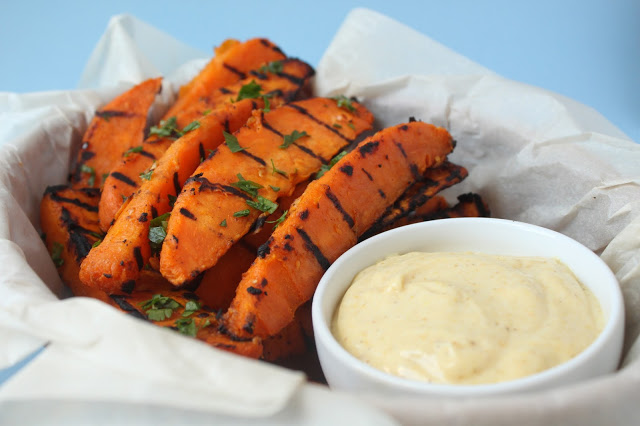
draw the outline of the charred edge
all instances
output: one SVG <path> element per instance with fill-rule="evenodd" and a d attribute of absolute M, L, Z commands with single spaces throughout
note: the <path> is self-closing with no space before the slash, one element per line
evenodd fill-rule
<path fill-rule="evenodd" d="M 176 170 L 173 175 L 173 182 L 174 190 L 176 195 L 180 194 L 181 189 L 181 185 L 180 185 L 178 172 Z"/>
<path fill-rule="evenodd" d="M 223 63 L 223 67 L 229 71 L 235 74 L 241 79 L 242 79 L 246 78 L 246 74 L 243 72 L 226 63 Z"/>
<path fill-rule="evenodd" d="M 76 198 L 63 197 L 59 195 L 55 192 L 50 192 L 50 198 L 54 201 L 59 202 L 63 202 L 68 203 L 87 211 L 92 212 L 98 212 L 98 206 L 93 205 L 83 202 Z"/>
<path fill-rule="evenodd" d="M 193 279 L 186 282 L 181 286 L 181 288 L 189 292 L 193 292 L 197 291 L 203 280 L 204 276 L 205 272 L 201 273 Z"/>
<path fill-rule="evenodd" d="M 223 94 L 233 94 L 233 92 L 227 88 L 225 87 L 221 87 L 220 89 L 219 87 L 219 92 Z"/>
<path fill-rule="evenodd" d="M 245 324 L 242 328 L 245 332 L 249 334 L 253 334 L 254 329 L 255 315 L 250 315 L 247 319 Z"/>
<path fill-rule="evenodd" d="M 252 110 L 256 110 L 259 109 L 258 106 L 259 105 L 255 102 L 257 101 L 252 100 Z"/>
<path fill-rule="evenodd" d="M 227 328 L 222 322 L 218 326 L 217 330 L 222 334 L 228 337 L 233 341 L 238 342 L 248 342 L 252 340 L 252 338 L 250 337 L 240 337 L 230 332 Z M 218 316 L 217 314 L 216 319 L 219 319 L 218 320 L 222 319 L 222 313 Z"/>
<path fill-rule="evenodd" d="M 121 291 L 127 294 L 131 294 L 133 291 L 135 287 L 135 280 L 131 280 L 124 282 L 121 286 Z"/>
<path fill-rule="evenodd" d="M 362 158 L 364 158 L 368 155 L 375 153 L 378 150 L 379 146 L 379 141 L 370 141 L 358 147 L 357 149 Z"/>
<path fill-rule="evenodd" d="M 258 232 L 264 225 L 267 218 L 267 216 L 265 215 L 260 215 L 251 225 L 251 226 L 248 231 L 247 234 L 252 234 Z"/>
<path fill-rule="evenodd" d="M 130 186 L 134 187 L 134 188 L 138 186 L 137 183 L 130 178 L 125 175 L 121 173 L 116 171 L 111 173 L 111 176 L 116 179 Z"/>
<path fill-rule="evenodd" d="M 302 114 L 308 117 L 313 121 L 327 129 L 338 136 L 342 139 L 348 142 L 352 142 L 352 140 L 348 138 L 343 135 L 336 129 L 332 126 L 320 120 L 307 111 L 306 109 L 298 105 L 294 104 L 287 104 L 287 106 L 296 110 Z"/>
<path fill-rule="evenodd" d="M 318 247 L 318 246 L 314 244 L 309 235 L 301 228 L 296 228 L 297 233 L 299 234 L 304 241 L 304 245 L 307 250 L 310 251 L 317 261 L 321 268 L 325 271 L 329 268 L 330 262 L 324 255 Z"/>
<path fill-rule="evenodd" d="M 399 130 L 406 131 L 409 129 L 409 126 L 405 124 L 405 125 L 400 126 L 399 129 Z"/>
<path fill-rule="evenodd" d="M 142 223 L 147 222 L 148 218 L 148 213 L 146 212 L 144 212 L 139 216 L 138 221 Z"/>
<path fill-rule="evenodd" d="M 199 143 L 199 151 L 200 159 L 203 160 L 206 158 L 206 153 L 204 147 L 202 143 Z M 179 192 L 179 189 L 175 190 L 177 191 L 176 194 L 180 193 Z M 175 179 L 174 181 L 174 186 L 175 184 Z"/>
<path fill-rule="evenodd" d="M 424 178 L 420 172 L 416 164 L 412 163 L 410 163 L 409 166 L 410 171 L 414 180 L 416 181 L 420 181 L 424 179 Z"/>
<path fill-rule="evenodd" d="M 158 213 L 156 207 L 152 205 L 151 208 L 152 218 L 156 218 L 158 215 Z"/>
<path fill-rule="evenodd" d="M 207 178 L 203 177 L 202 178 L 202 174 L 198 174 L 189 178 L 185 183 L 185 185 L 192 182 L 196 182 L 200 184 L 199 191 L 207 190 L 216 191 L 220 191 L 232 194 L 247 200 L 252 199 L 249 195 L 234 187 L 229 185 L 223 185 L 218 183 L 214 183 L 210 182 Z"/>
<path fill-rule="evenodd" d="M 100 196 L 100 189 L 98 188 L 86 187 L 88 188 L 80 188 L 79 191 L 91 198 L 95 198 Z"/>
<path fill-rule="evenodd" d="M 252 286 L 250 286 L 247 288 L 247 292 L 252 295 L 257 295 L 255 296 L 262 294 L 262 290 Z"/>
<path fill-rule="evenodd" d="M 79 263 L 86 257 L 91 249 L 91 244 L 85 233 L 90 232 L 76 223 L 71 216 L 70 212 L 66 208 L 62 207 L 61 216 L 62 221 L 69 234 L 69 238 L 71 245 L 75 248 L 76 260 Z"/>
<path fill-rule="evenodd" d="M 266 73 L 262 73 L 256 70 L 252 70 L 248 73 L 252 76 L 258 79 L 259 80 L 267 80 L 268 78 L 267 74 Z"/>
<path fill-rule="evenodd" d="M 179 209 L 179 211 L 181 215 L 182 215 L 187 218 L 195 221 L 197 219 L 195 215 L 187 209 L 183 207 Z"/>
<path fill-rule="evenodd" d="M 47 195 L 52 194 L 66 190 L 71 188 L 69 186 L 65 184 L 60 184 L 62 185 L 57 185 L 47 186 L 44 192 L 44 195 Z"/>
<path fill-rule="evenodd" d="M 353 174 L 353 166 L 349 164 L 347 164 L 340 167 L 339 170 L 348 176 L 352 176 Z"/>
<path fill-rule="evenodd" d="M 86 150 L 81 152 L 80 157 L 81 161 L 84 162 L 96 156 L 95 152 Z"/>
<path fill-rule="evenodd" d="M 143 268 L 144 264 L 143 258 L 142 256 L 141 249 L 139 246 L 135 246 L 137 247 L 134 247 L 133 252 L 136 262 L 139 271 Z"/>
<path fill-rule="evenodd" d="M 139 311 L 126 300 L 126 296 L 120 295 L 114 295 L 109 296 L 121 310 L 139 319 L 148 320 L 146 316 Z"/>
<path fill-rule="evenodd" d="M 414 116 L 410 116 L 409 118 L 409 122 L 412 123 L 412 122 L 416 122 L 416 118 Z"/>
<path fill-rule="evenodd" d="M 154 160 L 156 159 L 155 155 L 147 151 L 143 150 L 138 152 L 140 153 L 139 154 L 150 159 Z"/>
<path fill-rule="evenodd" d="M 136 115 L 132 113 L 127 111 L 113 110 L 101 110 L 95 112 L 95 115 L 106 120 L 113 117 L 132 117 Z"/>
<path fill-rule="evenodd" d="M 303 85 L 306 79 L 310 77 L 306 73 L 303 77 L 299 77 L 288 73 L 282 72 L 281 72 L 277 75 L 287 80 L 297 86 L 299 86 Z"/>
<path fill-rule="evenodd" d="M 238 153 L 246 156 L 257 162 L 263 166 L 266 166 L 266 162 L 261 158 L 252 154 L 245 149 L 242 150 L 238 152 Z"/>
<path fill-rule="evenodd" d="M 336 195 L 331 191 L 330 187 L 326 187 L 325 193 L 328 198 L 333 204 L 335 207 L 341 214 L 346 223 L 352 228 L 354 227 L 355 223 L 353 218 L 345 211 Z"/>
<path fill-rule="evenodd" d="M 482 200 L 481 195 L 474 193 L 466 193 L 458 196 L 457 198 L 460 203 L 466 204 L 470 203 L 476 206 L 478 213 L 481 217 L 490 217 L 490 210 L 486 206 Z"/>
<path fill-rule="evenodd" d="M 361 167 L 362 172 L 366 175 L 369 180 L 373 182 L 373 180 L 374 180 L 372 176 L 366 169 L 362 168 Z"/>
<path fill-rule="evenodd" d="M 230 123 L 228 118 L 224 120 L 223 126 L 226 132 L 231 133 L 230 127 Z"/>
<path fill-rule="evenodd" d="M 269 253 L 270 255 L 270 246 L 273 241 L 273 237 L 269 237 L 267 241 L 258 247 L 257 252 L 257 257 L 261 258 L 265 258 Z"/>

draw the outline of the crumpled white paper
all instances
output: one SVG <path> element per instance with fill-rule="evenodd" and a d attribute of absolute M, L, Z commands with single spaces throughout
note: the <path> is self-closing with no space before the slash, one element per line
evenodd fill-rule
<path fill-rule="evenodd" d="M 47 409 L 49 424 L 61 419 L 78 421 L 169 424 L 179 414 L 180 422 L 241 421 L 252 418 L 262 423 L 390 423 L 374 406 L 380 407 L 404 423 L 437 424 L 632 424 L 640 413 L 635 397 L 640 390 L 640 344 L 635 345 L 640 329 L 640 148 L 594 110 L 552 93 L 504 79 L 418 33 L 375 12 L 357 8 L 346 19 L 317 68 L 316 89 L 320 95 L 339 93 L 357 96 L 374 112 L 381 127 L 405 121 L 410 116 L 447 127 L 459 144 L 450 159 L 470 169 L 469 177 L 448 196 L 472 190 L 480 193 L 490 205 L 493 215 L 537 224 L 566 233 L 602 255 L 617 276 L 625 294 L 627 326 L 624 367 L 616 374 L 545 392 L 477 400 L 442 400 L 380 399 L 372 395 L 353 396 L 329 392 L 316 385 L 304 384 L 300 374 L 222 353 L 190 339 L 137 321 L 97 302 L 80 298 L 58 301 L 64 290 L 37 232 L 39 201 L 46 185 L 64 182 L 74 148 L 94 110 L 135 81 L 160 74 L 169 76 L 163 102 L 205 62 L 203 56 L 130 17 L 115 17 L 91 58 L 82 81 L 83 91 L 20 95 L 0 94 L 0 227 L 0 366 L 9 365 L 48 341 L 46 349 L 0 388 L 0 423 L 17 418 L 48 420 L 33 414 Z M 154 54 L 153 37 L 165 37 L 162 59 Z M 167 52 L 175 50 L 176 60 L 166 62 Z M 348 409 L 344 417 L 333 414 Z"/>

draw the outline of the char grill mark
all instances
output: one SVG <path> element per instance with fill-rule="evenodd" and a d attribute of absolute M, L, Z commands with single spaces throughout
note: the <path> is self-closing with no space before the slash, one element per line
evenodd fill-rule
<path fill-rule="evenodd" d="M 240 197 L 246 200 L 251 200 L 251 197 L 240 190 L 232 186 L 228 185 L 224 185 L 217 183 L 213 183 L 211 182 L 200 174 L 198 174 L 189 178 L 186 182 L 185 185 L 191 182 L 196 182 L 200 183 L 199 191 L 207 190 L 216 191 L 220 191 L 232 194 Z"/>
<path fill-rule="evenodd" d="M 343 218 L 350 228 L 353 228 L 355 224 L 354 220 L 351 215 L 350 215 L 345 211 L 336 195 L 331 191 L 330 187 L 327 187 L 325 191 L 327 198 L 331 201 L 334 206 L 341 214 Z"/>
<path fill-rule="evenodd" d="M 134 187 L 134 188 L 138 186 L 137 183 L 127 176 L 121 173 L 116 171 L 111 173 L 111 176 L 116 179 L 130 186 Z"/>
<path fill-rule="evenodd" d="M 116 304 L 120 309 L 129 314 L 139 319 L 148 320 L 146 316 L 139 311 L 126 300 L 126 296 L 120 295 L 114 295 L 109 296 Z"/>
<path fill-rule="evenodd" d="M 244 79 L 246 78 L 246 74 L 243 72 L 226 63 L 223 63 L 223 67 L 231 72 L 235 74 L 240 78 L 238 79 Z"/>
<path fill-rule="evenodd" d="M 304 247 L 314 256 L 318 263 L 325 272 L 330 266 L 330 261 L 326 258 L 319 248 L 312 240 L 308 234 L 301 228 L 296 228 L 297 232 L 304 241 Z"/>
<path fill-rule="evenodd" d="M 61 212 L 61 219 L 69 235 L 69 240 L 72 246 L 74 247 L 76 255 L 76 260 L 79 264 L 88 254 L 92 245 L 86 235 L 94 233 L 78 225 L 76 221 L 72 217 L 70 213 L 66 208 L 62 207 Z"/>
<path fill-rule="evenodd" d="M 337 135 L 342 139 L 350 143 L 352 140 L 348 138 L 343 135 L 336 129 L 332 126 L 320 120 L 316 117 L 310 113 L 304 108 L 298 105 L 294 104 L 288 104 L 285 106 L 295 109 L 315 122 L 320 125 Z"/>

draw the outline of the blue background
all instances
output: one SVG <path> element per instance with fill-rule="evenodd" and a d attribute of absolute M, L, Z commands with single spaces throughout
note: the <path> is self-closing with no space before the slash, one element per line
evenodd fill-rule
<path fill-rule="evenodd" d="M 311 2 L 302 0 L 172 1 L 142 1 L 130 2 L 119 0 L 103 2 L 59 1 L 18 1 L 0 0 L 2 4 L 2 19 L 0 27 L 0 91 L 23 92 L 75 88 L 87 60 L 113 14 L 130 13 L 209 55 L 213 46 L 228 37 L 243 39 L 255 36 L 267 36 L 289 53 L 316 65 L 348 11 L 355 7 L 369 7 L 402 22 L 505 77 L 555 91 L 595 108 L 638 143 L 640 136 L 640 0 L 537 0 L 533 1 L 481 0 L 372 1 L 326 0 Z"/>
<path fill-rule="evenodd" d="M 490 0 L 367 1 L 252 1 L 130 1 L 112 0 L 107 2 L 53 1 L 18 1 L 0 0 L 2 15 L 0 23 L 0 91 L 25 92 L 75 88 L 86 62 L 113 14 L 130 13 L 209 55 L 214 45 L 229 37 L 241 39 L 257 36 L 267 36 L 289 53 L 316 65 L 348 11 L 355 7 L 368 7 L 400 21 L 505 77 L 555 91 L 595 108 L 634 140 L 640 140 L 640 0 L 546 0 L 524 1 Z M 0 383 L 11 372 L 0 370 Z M 397 54 L 411 54 L 410 45 L 407 50 Z"/>

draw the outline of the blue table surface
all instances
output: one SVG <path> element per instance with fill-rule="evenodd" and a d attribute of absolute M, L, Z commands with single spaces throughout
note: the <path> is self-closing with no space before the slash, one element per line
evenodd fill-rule
<path fill-rule="evenodd" d="M 229 37 L 241 39 L 257 36 L 269 37 L 288 53 L 316 65 L 347 13 L 354 7 L 366 7 L 385 14 L 413 28 L 505 77 L 548 89 L 570 97 L 596 109 L 635 141 L 640 143 L 640 0 L 547 0 L 525 1 L 497 0 L 408 1 L 404 0 L 382 1 L 327 0 L 314 2 L 286 0 L 262 1 L 135 1 L 113 0 L 106 2 L 4 0 L 2 6 L 2 23 L 0 27 L 0 91 L 26 92 L 75 88 L 86 62 L 113 14 L 129 13 L 209 55 L 214 45 Z M 16 367 L 0 372 L 0 383 L 14 371 Z"/>

